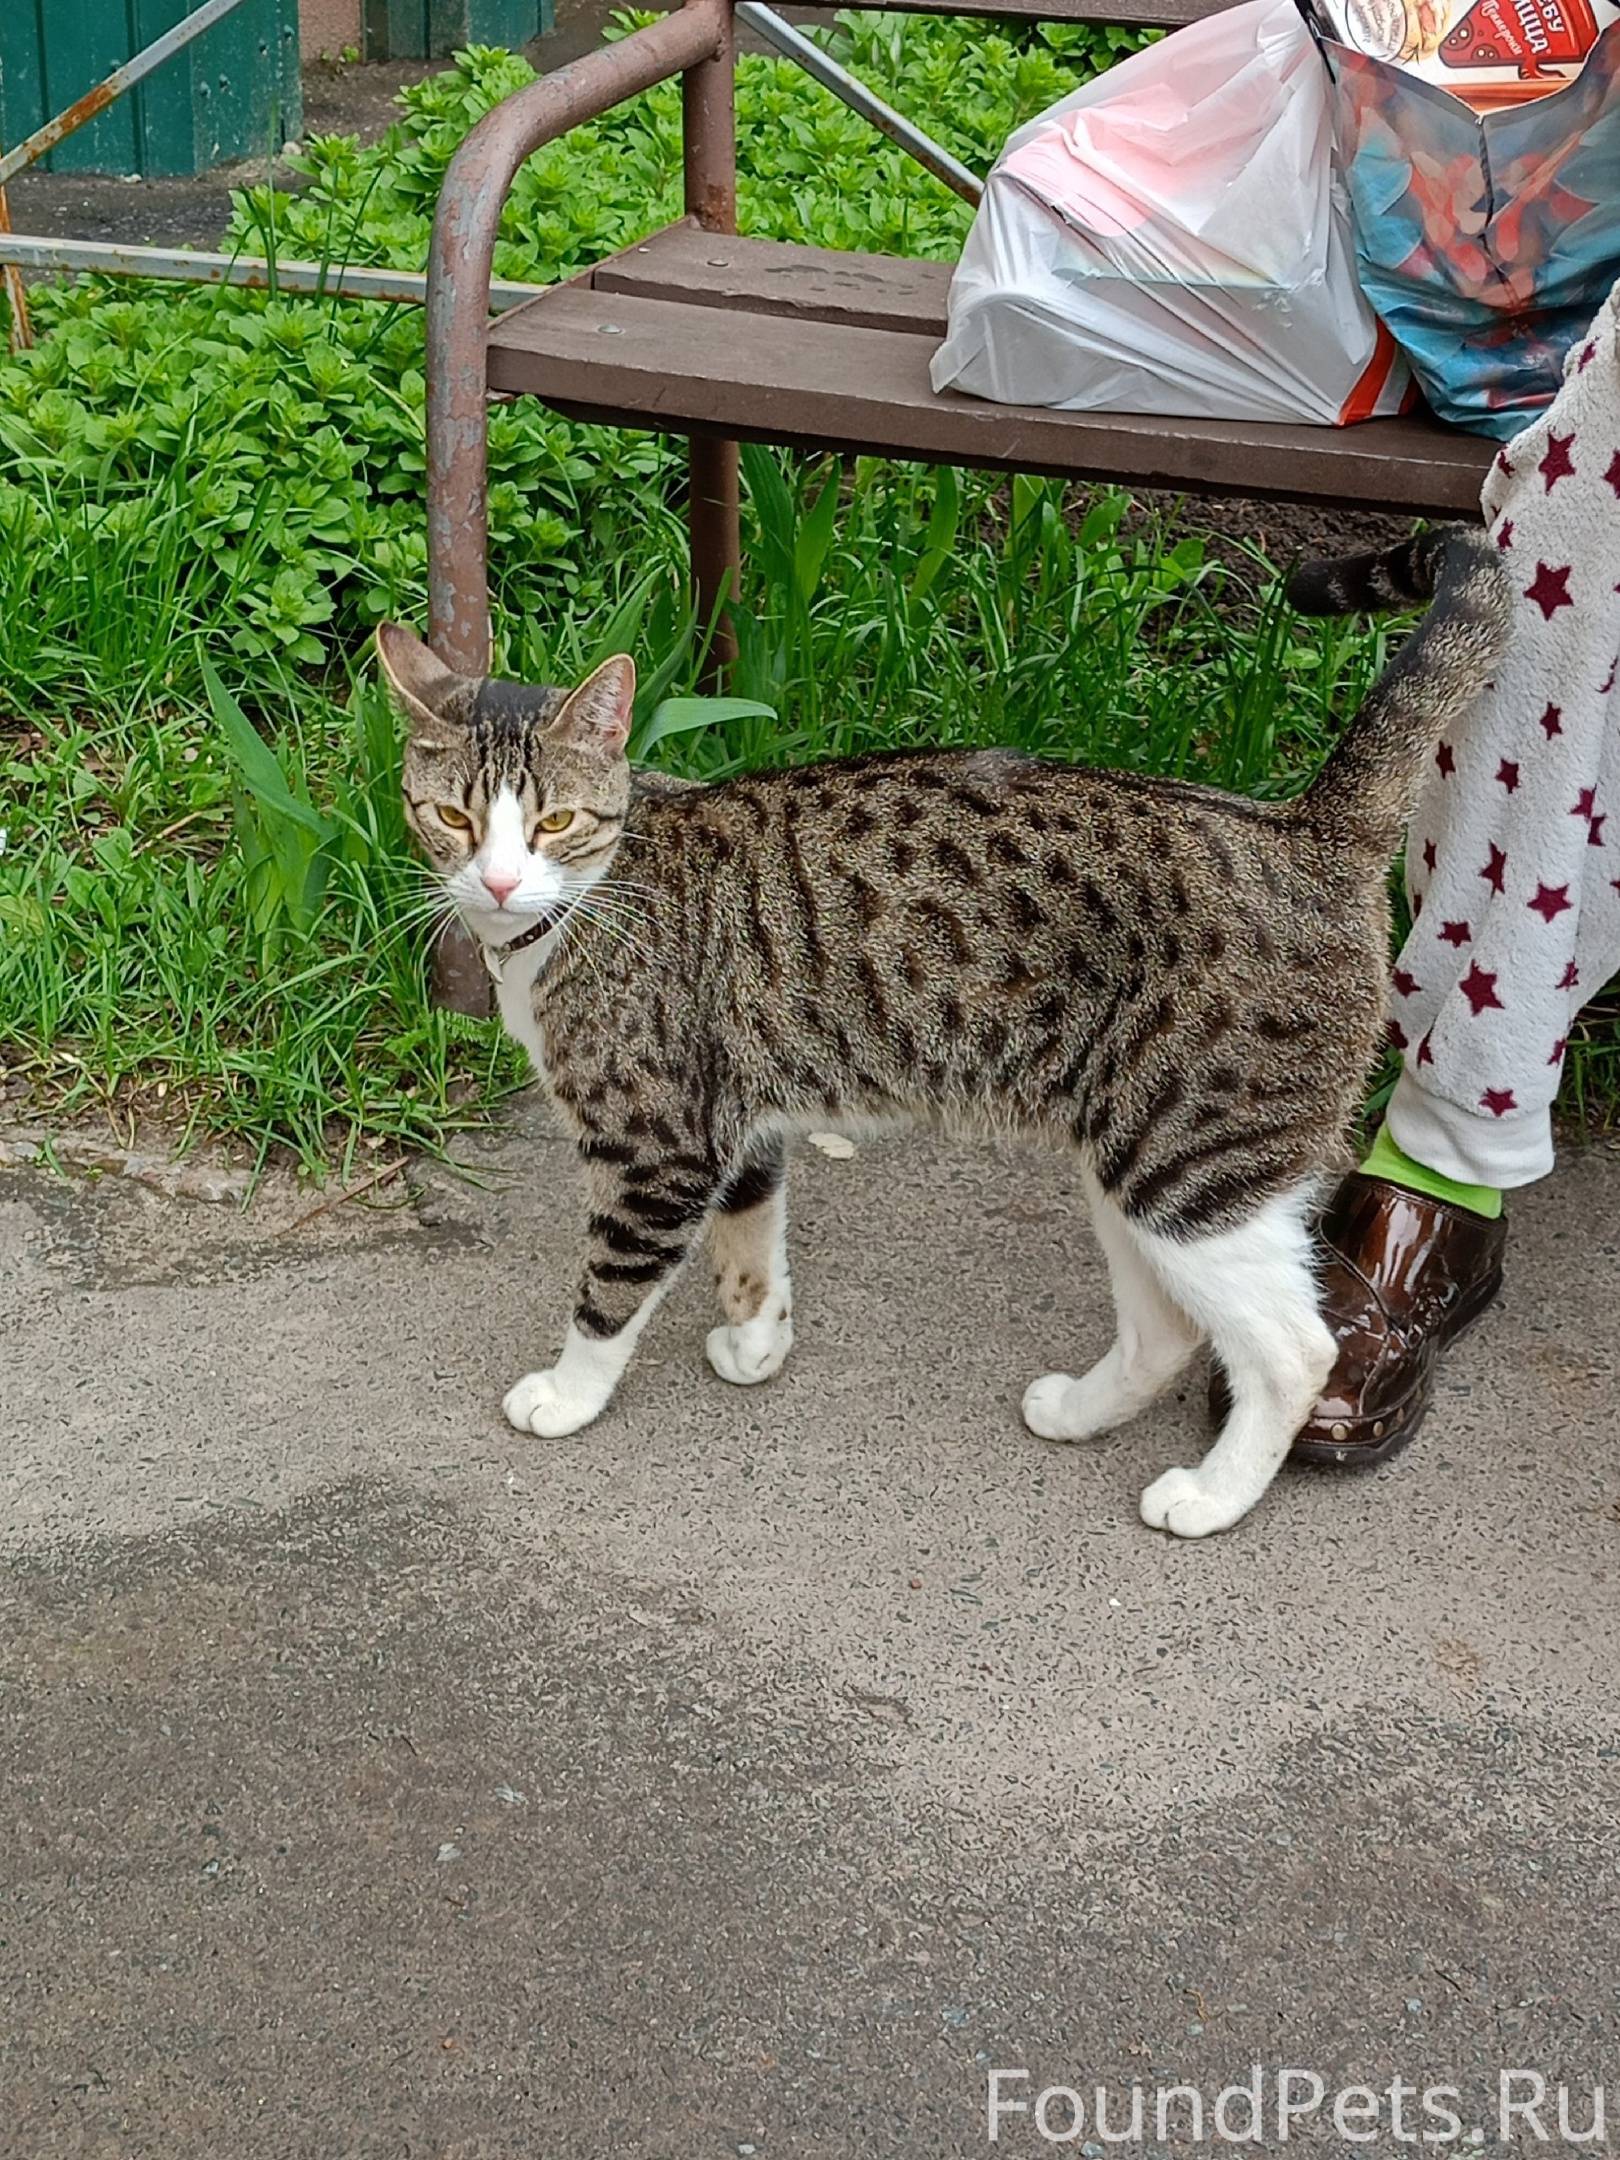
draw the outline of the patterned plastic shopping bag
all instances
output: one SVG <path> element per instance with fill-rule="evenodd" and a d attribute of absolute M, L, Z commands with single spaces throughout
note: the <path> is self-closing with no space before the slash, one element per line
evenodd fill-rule
<path fill-rule="evenodd" d="M 1460 426 L 1506 440 L 1520 430 L 1558 388 L 1565 356 L 1620 275 L 1620 12 L 1613 0 L 1303 0 L 1321 37 L 1333 89 L 1337 150 L 1353 207 L 1357 261 L 1363 289 L 1404 352 L 1434 411 Z"/>
<path fill-rule="evenodd" d="M 1014 134 L 998 160 L 951 286 L 946 339 L 933 358 L 932 383 L 1008 403 L 1167 415 L 1339 423 L 1397 411 L 1410 388 L 1409 373 L 1357 284 L 1346 196 L 1332 168 L 1331 86 L 1295 0 L 1244 0 L 1123 61 Z"/>

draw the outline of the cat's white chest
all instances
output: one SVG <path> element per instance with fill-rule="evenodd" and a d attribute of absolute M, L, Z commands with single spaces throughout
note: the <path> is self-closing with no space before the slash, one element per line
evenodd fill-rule
<path fill-rule="evenodd" d="M 505 1031 L 526 1052 L 539 1078 L 546 1078 L 542 1036 L 534 1009 L 532 979 L 515 985 L 504 980 L 498 985 L 497 998 L 498 1009 Z"/>
<path fill-rule="evenodd" d="M 538 1077 L 543 1081 L 547 1078 L 542 1035 L 535 1010 L 534 987 L 551 941 L 549 937 L 530 952 L 515 956 L 504 964 L 497 979 L 496 996 L 497 1008 L 505 1031 L 527 1054 Z"/>

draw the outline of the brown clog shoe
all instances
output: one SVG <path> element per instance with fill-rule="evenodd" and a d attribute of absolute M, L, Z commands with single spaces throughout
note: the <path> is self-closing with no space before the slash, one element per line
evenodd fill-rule
<path fill-rule="evenodd" d="M 1294 1460 L 1345 1467 L 1374 1467 L 1411 1440 L 1429 1406 L 1441 1354 L 1482 1315 L 1501 1291 L 1507 1224 L 1356 1172 L 1343 1180 L 1320 1221 L 1322 1311 L 1339 1344 L 1338 1358 L 1327 1386 L 1290 1450 Z M 1211 1412 L 1223 1418 L 1227 1402 L 1224 1375 L 1216 1367 L 1211 1380 Z"/>

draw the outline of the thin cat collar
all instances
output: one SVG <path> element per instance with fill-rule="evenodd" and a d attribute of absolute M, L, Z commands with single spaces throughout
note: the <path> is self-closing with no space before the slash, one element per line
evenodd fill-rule
<path fill-rule="evenodd" d="M 531 927 L 506 944 L 496 947 L 481 943 L 480 947 L 491 975 L 498 981 L 505 960 L 534 945 L 562 923 L 572 911 L 572 901 L 566 907 L 544 912 Z"/>

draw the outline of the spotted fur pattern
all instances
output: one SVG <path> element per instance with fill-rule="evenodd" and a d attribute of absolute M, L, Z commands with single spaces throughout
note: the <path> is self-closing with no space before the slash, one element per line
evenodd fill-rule
<path fill-rule="evenodd" d="M 507 1414 L 527 1431 L 570 1431 L 603 1408 L 656 1301 L 707 1222 L 723 1316 L 708 1353 L 722 1376 L 744 1384 L 777 1371 L 792 1339 L 783 1189 L 783 1134 L 828 1122 L 905 1115 L 1029 1136 L 1075 1153 L 1084 1171 L 1114 1282 L 1121 1337 L 1092 1375 L 1038 1380 L 1025 1397 L 1026 1420 L 1047 1438 L 1085 1438 L 1141 1408 L 1209 1336 L 1234 1379 L 1234 1418 L 1205 1464 L 1158 1479 L 1143 1498 L 1147 1520 L 1191 1536 L 1227 1525 L 1259 1497 L 1325 1375 L 1332 1348 L 1316 1312 L 1303 1219 L 1312 1180 L 1335 1153 L 1380 1034 L 1387 947 L 1386 870 L 1419 763 L 1489 673 L 1507 621 L 1495 557 L 1484 542 L 1462 534 L 1438 549 L 1441 600 L 1375 691 L 1316 786 L 1295 802 L 1257 803 L 1194 785 L 1066 766 L 1001 750 L 873 755 L 688 787 L 631 772 L 622 754 L 632 679 L 621 661 L 573 694 L 461 683 L 398 630 L 383 637 L 385 667 L 413 724 L 404 778 L 410 814 L 436 868 L 462 901 L 498 823 L 531 830 L 526 917 L 468 916 L 497 958 L 501 1009 L 577 1139 L 587 1190 L 579 1287 L 563 1356 L 507 1395 Z M 471 827 L 448 851 L 432 805 L 457 806 Z M 501 958 L 516 930 L 562 911 L 536 944 Z M 537 821 L 576 813 L 553 841 Z"/>

